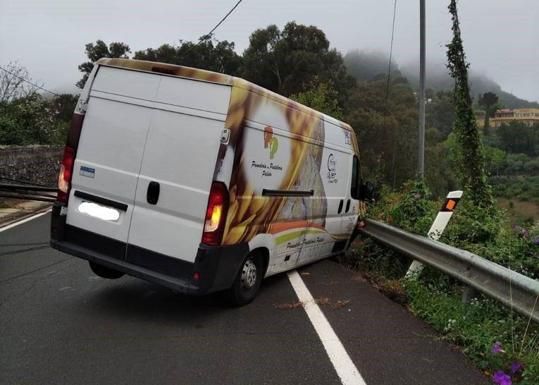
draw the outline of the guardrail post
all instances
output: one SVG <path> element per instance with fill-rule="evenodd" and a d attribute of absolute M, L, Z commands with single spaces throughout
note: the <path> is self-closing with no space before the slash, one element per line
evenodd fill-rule
<path fill-rule="evenodd" d="M 444 203 L 427 234 L 428 237 L 433 240 L 438 240 L 441 236 L 447 225 L 457 205 L 463 194 L 463 191 L 458 190 L 449 192 Z M 424 265 L 416 260 L 415 259 L 410 266 L 405 276 L 407 278 L 418 275 L 423 271 Z"/>

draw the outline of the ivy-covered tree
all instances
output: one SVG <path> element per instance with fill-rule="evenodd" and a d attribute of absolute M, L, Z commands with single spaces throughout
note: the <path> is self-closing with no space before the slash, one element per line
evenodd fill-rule
<path fill-rule="evenodd" d="M 466 61 L 460 29 L 456 0 L 450 0 L 449 11 L 452 18 L 452 26 L 453 36 L 452 40 L 447 46 L 448 68 L 455 82 L 454 91 L 455 122 L 453 131 L 460 150 L 460 157 L 459 168 L 462 186 L 467 190 L 466 194 L 477 208 L 490 208 L 494 205 L 490 187 L 487 182 L 484 166 L 484 156 L 480 136 L 476 124 L 468 80 L 468 69 L 469 65 Z"/>

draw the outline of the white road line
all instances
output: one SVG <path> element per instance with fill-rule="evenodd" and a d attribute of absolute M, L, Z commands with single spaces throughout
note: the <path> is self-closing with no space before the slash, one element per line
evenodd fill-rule
<path fill-rule="evenodd" d="M 303 281 L 296 270 L 288 272 L 289 280 L 295 292 L 318 335 L 325 349 L 327 354 L 337 373 L 343 385 L 366 385 L 366 383 L 357 369 L 335 332 L 317 304 Z"/>
<path fill-rule="evenodd" d="M 4 227 L 0 228 L 0 232 L 2 232 L 10 229 L 22 224 L 30 221 L 37 218 L 49 213 L 50 212 L 53 210 L 49 209 L 47 211 L 39 213 L 30 217 L 28 217 L 17 222 L 11 224 Z"/>

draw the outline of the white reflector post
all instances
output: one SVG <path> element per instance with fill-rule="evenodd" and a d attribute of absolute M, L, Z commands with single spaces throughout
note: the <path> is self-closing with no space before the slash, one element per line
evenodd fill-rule
<path fill-rule="evenodd" d="M 447 225 L 463 194 L 463 191 L 453 191 L 449 192 L 442 207 L 438 213 L 427 235 L 431 240 L 438 240 L 441 236 Z M 406 276 L 407 277 L 420 274 L 423 269 L 423 264 L 414 260 L 407 271 Z"/>

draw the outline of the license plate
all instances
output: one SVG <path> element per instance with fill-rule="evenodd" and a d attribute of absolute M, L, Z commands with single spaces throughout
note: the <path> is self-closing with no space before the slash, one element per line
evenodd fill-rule
<path fill-rule="evenodd" d="M 94 203 L 94 202 L 83 201 L 78 205 L 78 210 L 80 213 L 88 215 L 92 217 L 107 221 L 111 221 L 116 222 L 120 218 L 120 214 L 118 210 L 105 206 Z"/>

